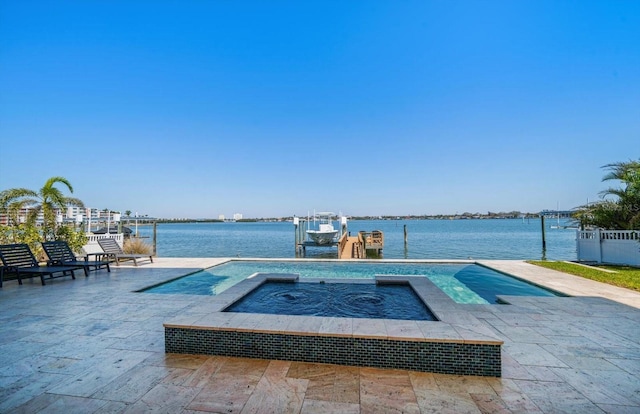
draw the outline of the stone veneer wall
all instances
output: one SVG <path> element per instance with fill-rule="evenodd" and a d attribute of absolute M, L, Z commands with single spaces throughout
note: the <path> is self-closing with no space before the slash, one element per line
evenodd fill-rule
<path fill-rule="evenodd" d="M 201 329 L 170 327 L 165 327 L 165 349 L 167 353 L 199 354 L 324 363 L 344 365 L 402 369 L 437 373 L 501 377 L 501 347 L 497 344 L 480 344 L 457 342 L 441 342 L 407 341 L 384 339 L 307 335 L 213 329 Z"/>

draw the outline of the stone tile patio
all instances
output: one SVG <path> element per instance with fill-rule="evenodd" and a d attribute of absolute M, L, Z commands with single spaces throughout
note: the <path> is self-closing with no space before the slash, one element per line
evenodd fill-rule
<path fill-rule="evenodd" d="M 37 279 L 20 287 L 16 281 L 8 281 L 0 291 L 0 413 L 112 413 L 149 412 L 186 413 L 209 412 L 242 413 L 270 412 L 317 413 L 419 412 L 424 413 L 538 412 L 549 413 L 640 413 L 640 293 L 614 287 L 547 270 L 518 261 L 483 261 L 488 266 L 576 296 L 569 298 L 537 298 L 507 297 L 512 305 L 468 305 L 487 330 L 503 340 L 503 378 L 474 377 L 296 362 L 190 355 L 165 354 L 163 321 L 198 314 L 209 298 L 196 296 L 141 294 L 132 291 L 219 263 L 224 259 L 180 259 L 158 258 L 154 264 L 112 266 L 112 272 L 91 272 L 89 277 L 55 279 L 42 287 Z"/>

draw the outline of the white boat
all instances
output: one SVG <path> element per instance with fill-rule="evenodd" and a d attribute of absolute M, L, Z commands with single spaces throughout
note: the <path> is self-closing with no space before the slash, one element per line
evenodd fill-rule
<path fill-rule="evenodd" d="M 323 212 L 319 213 L 314 213 L 314 222 L 316 221 L 316 217 L 319 217 L 319 224 L 317 229 L 311 229 L 306 231 L 307 234 L 312 241 L 319 245 L 330 244 L 336 242 L 339 230 L 334 228 L 332 220 L 334 214 L 330 212 Z"/>

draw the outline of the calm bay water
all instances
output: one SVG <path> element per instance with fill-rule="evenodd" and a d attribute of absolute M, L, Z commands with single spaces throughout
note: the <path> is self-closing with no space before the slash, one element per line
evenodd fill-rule
<path fill-rule="evenodd" d="M 359 231 L 382 230 L 386 241 L 382 257 L 389 259 L 523 259 L 576 260 L 576 230 L 550 228 L 557 222 L 546 220 L 546 253 L 542 251 L 541 223 L 539 219 L 494 219 L 488 220 L 396 220 L 348 221 L 348 230 L 353 236 Z M 285 222 L 271 223 L 191 223 L 157 224 L 157 252 L 159 257 L 214 257 L 291 258 L 295 257 L 293 224 Z M 336 248 L 307 248 L 307 257 L 336 257 Z M 153 229 L 149 226 L 139 227 L 140 236 L 151 236 Z M 404 225 L 407 229 L 407 245 L 404 244 Z"/>

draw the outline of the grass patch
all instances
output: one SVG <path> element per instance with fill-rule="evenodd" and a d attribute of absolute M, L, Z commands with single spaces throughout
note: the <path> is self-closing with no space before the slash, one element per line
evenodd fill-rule
<path fill-rule="evenodd" d="M 582 277 L 600 282 L 633 290 L 640 291 L 640 269 L 627 266 L 615 266 L 609 265 L 587 266 L 565 262 L 555 261 L 527 261 L 528 263 Z M 602 269 L 613 271 L 613 273 L 602 271 Z"/>

